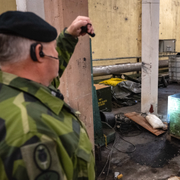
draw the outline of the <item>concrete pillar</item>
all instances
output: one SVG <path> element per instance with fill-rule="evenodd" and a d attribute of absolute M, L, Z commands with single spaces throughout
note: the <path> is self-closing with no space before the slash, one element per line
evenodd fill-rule
<path fill-rule="evenodd" d="M 159 45 L 159 0 L 142 0 L 142 63 L 143 65 L 141 70 L 142 72 L 142 83 L 141 104 L 141 112 L 153 112 L 157 115 L 158 99 L 158 73 L 159 51 L 158 53 Z"/>
<path fill-rule="evenodd" d="M 72 107 L 77 110 L 81 111 L 80 119 L 84 122 L 86 127 L 92 143 L 94 143 L 94 134 L 93 117 L 92 100 L 91 77 L 90 49 L 89 37 L 90 36 L 86 35 L 79 38 L 78 44 L 68 66 L 65 71 L 61 79 L 60 89 L 64 96 L 67 103 Z M 82 0 L 84 1 L 76 0 L 67 0 L 69 1 L 61 0 L 44 0 L 45 10 L 45 19 L 53 24 L 57 28 L 58 32 L 62 31 L 66 27 L 68 27 L 75 18 L 79 15 L 88 16 L 88 0 Z"/>

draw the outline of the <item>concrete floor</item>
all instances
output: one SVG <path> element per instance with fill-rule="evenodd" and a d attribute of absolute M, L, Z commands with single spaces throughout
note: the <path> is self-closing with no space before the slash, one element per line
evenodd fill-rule
<path fill-rule="evenodd" d="M 132 129 L 127 134 L 121 133 L 116 129 L 116 139 L 114 143 L 109 143 L 107 147 L 101 147 L 101 160 L 98 159 L 99 157 L 96 158 L 96 173 L 99 180 L 114 180 L 114 173 L 118 172 L 123 175 L 122 180 L 166 180 L 171 177 L 176 176 L 180 176 L 180 145 L 179 140 L 175 139 L 171 142 L 166 140 L 166 133 L 159 136 L 158 137 L 141 127 L 137 126 L 139 129 L 134 125 Z M 174 83 L 169 85 L 165 88 L 159 88 L 158 101 L 158 114 L 161 114 L 164 121 L 166 120 L 167 108 L 167 100 L 169 95 L 172 95 L 180 92 L 180 84 Z M 124 107 L 117 109 L 112 109 L 114 114 L 120 113 L 135 112 L 140 112 L 140 108 L 141 104 L 139 103 L 133 106 Z M 106 169 L 102 170 L 104 166 Z M 107 165 L 105 165 L 107 161 Z"/>

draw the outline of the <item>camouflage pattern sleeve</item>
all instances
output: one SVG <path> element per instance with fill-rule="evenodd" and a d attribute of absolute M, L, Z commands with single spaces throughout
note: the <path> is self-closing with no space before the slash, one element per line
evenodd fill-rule
<path fill-rule="evenodd" d="M 57 47 L 56 49 L 58 53 L 59 61 L 59 76 L 55 78 L 51 84 L 55 87 L 58 88 L 58 87 L 60 83 L 59 79 L 62 75 L 64 71 L 67 66 L 70 59 L 74 51 L 76 45 L 78 41 L 78 38 L 75 38 L 69 34 L 64 31 L 66 31 L 66 27 L 62 33 L 61 33 L 57 39 Z"/>

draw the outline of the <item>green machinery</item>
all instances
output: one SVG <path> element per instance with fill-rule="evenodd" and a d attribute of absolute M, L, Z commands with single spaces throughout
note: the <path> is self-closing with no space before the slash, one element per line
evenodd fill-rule
<path fill-rule="evenodd" d="M 91 59 L 91 72 L 92 90 L 93 108 L 93 112 L 94 130 L 94 142 L 96 146 L 100 147 L 106 145 L 111 142 L 114 141 L 115 137 L 115 133 L 114 129 L 111 128 L 106 122 L 102 122 L 101 120 L 99 108 L 98 103 L 97 95 L 96 90 L 94 86 L 93 76 L 92 59 L 92 53 L 91 49 L 90 49 Z M 91 38 L 90 40 L 90 48 L 91 48 Z"/>

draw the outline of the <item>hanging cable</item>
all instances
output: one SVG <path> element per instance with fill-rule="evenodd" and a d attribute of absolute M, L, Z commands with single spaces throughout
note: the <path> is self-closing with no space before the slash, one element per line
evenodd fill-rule
<path fill-rule="evenodd" d="M 127 137 L 131 137 L 139 135 L 142 131 L 142 130 L 138 125 L 128 118 L 122 117 L 121 118 L 116 115 L 116 122 L 114 127 L 108 126 L 111 128 L 116 132 L 115 135 L 115 139 L 111 148 L 108 148 L 106 143 L 106 148 L 110 150 L 109 155 L 108 153 L 107 159 L 104 166 L 103 167 L 98 177 L 97 176 L 97 180 L 100 178 L 106 167 L 107 167 L 107 171 L 106 176 L 104 180 L 106 180 L 109 174 L 109 173 L 111 162 L 112 153 L 114 148 L 118 151 L 122 153 L 132 153 L 136 150 L 136 146 L 132 143 L 124 139 L 122 136 Z M 132 145 L 135 148 L 131 151 L 123 151 L 116 147 L 117 139 L 119 134 L 119 138 L 120 138 L 126 142 Z M 137 134 L 129 136 L 125 135 L 125 133 L 128 134 L 126 133 L 132 132 L 132 128 L 133 126 L 137 128 L 140 132 Z M 122 114 L 121 112 L 120 114 L 124 116 L 123 112 Z M 105 138 L 107 138 L 106 135 Z M 118 125 L 118 129 L 117 127 Z"/>

